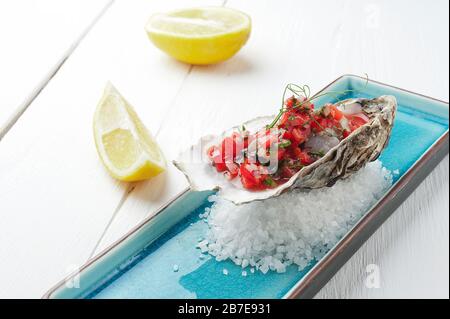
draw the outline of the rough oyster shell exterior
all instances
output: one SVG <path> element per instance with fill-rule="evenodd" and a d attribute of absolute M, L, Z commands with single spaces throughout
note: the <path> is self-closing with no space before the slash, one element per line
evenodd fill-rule
<path fill-rule="evenodd" d="M 382 96 L 372 99 L 351 99 L 338 102 L 336 106 L 342 108 L 350 104 L 359 104 L 363 113 L 370 119 L 368 123 L 360 127 L 337 145 L 331 149 L 321 158 L 312 164 L 301 169 L 285 183 L 275 188 L 261 191 L 250 191 L 243 188 L 238 179 L 230 181 L 225 178 L 214 169 L 205 155 L 209 147 L 220 143 L 222 138 L 226 133 L 218 136 L 210 135 L 201 138 L 199 142 L 181 154 L 178 159 L 174 161 L 174 165 L 184 173 L 188 180 L 192 190 L 200 191 L 211 190 L 218 190 L 221 196 L 237 204 L 241 204 L 257 200 L 262 200 L 277 196 L 291 188 L 314 189 L 333 185 L 337 180 L 347 178 L 369 162 L 376 160 L 387 145 L 394 122 L 397 106 L 397 102 L 394 96 Z M 249 131 L 254 132 L 271 122 L 274 116 L 268 117 L 259 117 L 243 124 Z"/>

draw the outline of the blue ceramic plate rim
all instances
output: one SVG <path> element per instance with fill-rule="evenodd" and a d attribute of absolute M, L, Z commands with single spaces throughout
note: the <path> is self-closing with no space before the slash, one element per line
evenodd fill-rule
<path fill-rule="evenodd" d="M 312 297 L 354 253 L 365 241 L 371 234 L 374 230 L 364 239 L 358 244 L 356 249 L 349 254 L 337 269 L 329 269 L 338 257 L 343 254 L 348 246 L 354 241 L 356 237 L 363 233 L 367 226 L 373 222 L 383 210 L 384 206 L 395 198 L 415 176 L 428 161 L 436 154 L 440 151 L 446 154 L 448 153 L 449 130 L 447 129 L 398 180 L 383 197 L 374 204 L 367 212 L 329 252 L 309 270 L 307 274 L 298 281 L 283 297 L 287 299 L 301 297 Z M 48 291 L 42 298 L 46 299 L 51 298 L 58 298 L 58 294 L 64 290 L 66 283 L 70 282 L 95 268 L 95 264 L 111 253 L 123 243 L 129 239 L 151 221 L 157 217 L 167 208 L 181 197 L 189 192 L 189 187 L 181 192 L 165 204 L 153 215 L 145 219 L 133 228 L 127 233 L 100 253 L 89 260 L 77 271 L 63 279 Z M 444 101 L 377 81 L 369 79 L 368 82 L 387 87 L 412 95 L 444 104 L 448 106 L 448 102 Z M 315 94 L 318 94 L 328 89 L 338 82 L 347 78 L 361 80 L 367 80 L 357 75 L 349 74 L 344 74 L 333 81 Z M 318 286 L 319 277 L 324 275 L 324 273 L 328 273 L 325 277 Z M 381 221 L 380 225 L 390 214 Z M 314 294 L 310 291 L 313 286 Z M 403 198 L 400 203 L 405 199 Z"/>

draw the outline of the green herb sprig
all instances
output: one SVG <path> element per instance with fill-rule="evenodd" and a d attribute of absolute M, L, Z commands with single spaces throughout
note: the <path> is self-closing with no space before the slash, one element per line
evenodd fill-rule
<path fill-rule="evenodd" d="M 292 108 L 301 108 L 304 104 L 309 103 L 323 96 L 329 95 L 333 95 L 337 96 L 357 91 L 357 90 L 330 91 L 317 94 L 310 96 L 311 91 L 309 85 L 298 85 L 293 83 L 289 83 L 285 88 L 282 97 L 282 101 L 280 111 L 271 123 L 266 127 L 269 129 L 273 128 L 287 110 L 285 106 L 286 96 L 289 92 L 295 97 L 302 97 L 305 99 L 298 104 Z M 320 128 L 321 126 L 316 120 L 313 116 L 310 116 L 311 120 L 313 120 Z M 365 86 L 367 86 L 369 81 L 369 77 L 366 73 L 366 82 Z"/>
<path fill-rule="evenodd" d="M 321 157 L 322 157 L 326 154 L 325 153 L 321 151 L 313 152 L 315 151 L 311 151 L 307 153 L 310 155 Z"/>

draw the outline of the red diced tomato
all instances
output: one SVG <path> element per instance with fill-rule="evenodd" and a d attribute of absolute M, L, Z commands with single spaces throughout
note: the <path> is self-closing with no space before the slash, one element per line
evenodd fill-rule
<path fill-rule="evenodd" d="M 209 158 L 213 161 L 215 167 L 218 172 L 222 172 L 227 170 L 227 168 L 225 164 L 225 162 L 222 157 L 222 154 L 220 150 L 217 146 L 212 146 L 207 150 L 207 154 Z"/>
<path fill-rule="evenodd" d="M 218 146 L 212 145 L 214 146 L 209 147 L 207 151 L 207 154 L 210 159 L 212 159 L 216 156 L 220 154 L 220 150 L 216 147 Z"/>
<path fill-rule="evenodd" d="M 230 172 L 230 177 L 233 178 L 237 176 L 239 172 L 239 166 L 237 164 L 233 163 L 226 163 L 226 167 L 227 167 L 229 174 Z"/>
<path fill-rule="evenodd" d="M 252 189 L 256 187 L 256 185 L 255 184 L 250 181 L 252 180 L 250 180 L 245 177 L 241 175 L 241 182 L 244 187 L 244 188 L 248 189 Z"/>
<path fill-rule="evenodd" d="M 221 150 L 224 162 L 227 161 L 233 161 L 236 157 L 237 155 L 241 153 L 241 152 L 244 147 L 244 143 L 240 138 L 238 139 L 235 137 L 226 137 L 222 142 L 221 146 Z"/>
<path fill-rule="evenodd" d="M 244 149 L 248 148 L 248 146 L 255 138 L 255 136 L 253 135 L 248 135 L 245 139 L 244 137 L 243 145 Z"/>
<path fill-rule="evenodd" d="M 311 157 L 306 152 L 302 152 L 299 157 L 301 164 L 305 165 L 309 165 L 309 164 L 313 163 L 313 161 Z"/>
<path fill-rule="evenodd" d="M 283 138 L 284 139 L 286 139 L 291 140 L 292 138 L 292 133 L 288 131 L 286 131 L 285 133 L 284 131 Z"/>
<path fill-rule="evenodd" d="M 305 126 L 302 130 L 302 133 L 305 138 L 305 140 L 309 137 L 311 133 L 311 129 L 309 125 Z"/>
<path fill-rule="evenodd" d="M 330 113 L 334 120 L 338 121 L 343 118 L 343 113 L 333 105 L 331 106 L 330 107 Z"/>
<path fill-rule="evenodd" d="M 294 155 L 297 159 L 301 159 L 300 158 L 302 154 L 302 152 L 300 148 L 299 147 L 295 147 L 293 150 Z"/>
<path fill-rule="evenodd" d="M 298 147 L 296 147 L 293 151 L 294 154 L 296 158 L 300 160 L 301 164 L 306 165 L 308 165 L 312 163 L 313 161 L 309 155 L 305 152 L 304 152 Z"/>
<path fill-rule="evenodd" d="M 285 112 L 282 116 L 279 122 L 279 126 L 284 127 L 288 121 L 289 117 L 289 112 Z"/>
<path fill-rule="evenodd" d="M 352 133 L 350 131 L 346 130 L 344 130 L 343 133 L 343 138 L 349 137 L 348 136 Z"/>
<path fill-rule="evenodd" d="M 303 133 L 301 129 L 297 128 L 294 128 L 291 130 L 292 138 L 296 144 L 300 144 L 304 142 L 306 138 L 306 137 Z"/>
<path fill-rule="evenodd" d="M 289 178 L 291 177 L 296 173 L 295 170 L 292 169 L 287 166 L 283 166 L 281 170 L 281 174 L 283 178 Z"/>
<path fill-rule="evenodd" d="M 286 153 L 286 150 L 283 148 L 279 148 L 278 151 L 278 155 L 277 157 L 279 162 L 285 155 Z"/>
<path fill-rule="evenodd" d="M 309 120 L 309 116 L 302 114 L 293 114 L 288 117 L 288 122 L 290 126 L 302 126 Z"/>
<path fill-rule="evenodd" d="M 244 164 L 240 166 L 240 172 L 241 176 L 247 179 L 253 183 L 256 184 L 256 179 L 252 173 L 252 170 L 249 169 L 249 165 L 248 164 Z"/>
<path fill-rule="evenodd" d="M 320 132 L 326 127 L 323 124 L 323 118 L 319 116 L 315 116 L 314 119 L 314 121 L 311 121 L 310 126 L 315 132 Z"/>
<path fill-rule="evenodd" d="M 222 142 L 221 146 L 221 150 L 223 159 L 224 162 L 228 160 L 232 160 L 234 158 L 233 151 L 235 143 L 233 139 L 230 137 L 226 137 Z"/>
<path fill-rule="evenodd" d="M 241 181 L 245 188 L 254 188 L 252 189 L 265 188 L 262 184 L 263 180 L 267 177 L 268 173 L 267 169 L 263 166 L 256 164 L 250 164 L 246 163 L 240 166 L 240 171 Z"/>
<path fill-rule="evenodd" d="M 288 108 L 292 108 L 294 105 L 295 99 L 296 98 L 292 97 L 288 99 L 287 99 L 285 103 L 286 107 Z"/>
<path fill-rule="evenodd" d="M 248 168 L 248 164 L 244 164 L 240 166 L 240 173 L 241 181 L 244 187 L 248 189 L 256 188 L 258 186 L 257 184 L 257 180 L 252 173 Z"/>
<path fill-rule="evenodd" d="M 279 140 L 278 139 L 277 131 L 266 130 L 265 132 L 259 132 L 257 135 L 258 142 L 258 146 L 265 149 L 269 149 L 273 143 L 277 142 Z"/>
<path fill-rule="evenodd" d="M 219 157 L 214 157 L 213 159 L 215 168 L 216 167 L 217 172 L 223 172 L 227 170 L 227 167 L 225 163 L 221 157 L 220 155 Z"/>
<path fill-rule="evenodd" d="M 366 124 L 369 120 L 366 116 L 362 116 L 354 115 L 355 116 L 351 116 L 350 120 L 349 118 L 351 124 L 355 127 L 352 131 L 355 129 L 356 129 L 361 126 Z"/>

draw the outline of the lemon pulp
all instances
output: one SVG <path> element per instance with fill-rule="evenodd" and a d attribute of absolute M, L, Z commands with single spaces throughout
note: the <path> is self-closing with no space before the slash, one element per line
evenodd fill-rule
<path fill-rule="evenodd" d="M 220 7 L 204 7 L 198 8 L 184 9 L 162 14 L 156 14 L 152 16 L 147 24 L 146 29 L 148 35 L 151 41 L 160 49 L 176 59 L 191 64 L 211 64 L 220 62 L 228 59 L 238 52 L 248 39 L 251 31 L 251 20 L 247 15 L 239 11 L 232 9 Z"/>
<path fill-rule="evenodd" d="M 165 170 L 166 164 L 162 153 L 156 142 L 140 120 L 133 108 L 120 94 L 112 84 L 108 83 L 105 89 L 102 97 L 97 107 L 94 118 L 94 133 L 95 141 L 98 153 L 105 167 L 112 176 L 123 181 L 137 181 L 147 179 L 157 175 Z"/>

